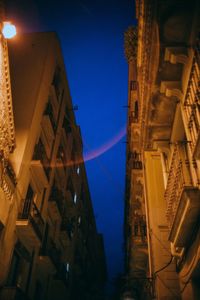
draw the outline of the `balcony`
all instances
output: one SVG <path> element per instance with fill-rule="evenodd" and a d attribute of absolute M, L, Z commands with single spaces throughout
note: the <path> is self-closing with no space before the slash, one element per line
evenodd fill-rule
<path fill-rule="evenodd" d="M 40 213 L 35 203 L 30 199 L 26 199 L 24 203 L 22 212 L 18 214 L 18 218 L 16 222 L 17 231 L 22 240 L 26 241 L 29 245 L 33 245 L 41 243 L 43 235 L 45 225 Z"/>
<path fill-rule="evenodd" d="M 82 153 L 83 149 L 83 146 L 82 139 L 80 126 L 76 126 L 76 131 L 75 129 L 76 133 L 76 141 L 75 139 L 76 145 L 76 150 L 78 153 Z"/>
<path fill-rule="evenodd" d="M 138 214 L 133 216 L 133 235 L 134 244 L 141 245 L 146 245 L 147 241 L 147 235 L 146 224 L 146 220 L 145 215 L 138 215 Z"/>
<path fill-rule="evenodd" d="M 47 156 L 50 160 L 53 145 L 55 138 L 56 131 L 57 127 L 54 110 L 53 111 L 53 107 L 50 101 L 51 99 L 50 97 L 49 100 L 47 104 L 42 118 L 41 125 L 42 130 L 41 133 L 41 138 L 45 148 Z"/>
<path fill-rule="evenodd" d="M 176 247 L 185 247 L 190 239 L 190 235 L 195 226 L 195 225 L 198 220 L 200 209 L 200 190 L 193 186 L 191 177 L 190 172 L 190 168 L 186 150 L 186 145 L 182 144 L 176 144 L 174 148 L 168 179 L 167 185 L 165 193 L 165 198 L 167 205 L 167 211 L 166 215 L 169 223 L 170 232 L 169 239 L 174 245 Z"/>
<path fill-rule="evenodd" d="M 33 174 L 34 178 L 38 179 L 36 181 L 37 185 L 39 185 L 43 188 L 48 186 L 48 181 L 50 173 L 50 165 L 48 157 L 47 157 L 45 149 L 41 139 L 40 139 L 38 143 L 38 144 L 35 145 L 35 148 L 33 156 L 31 163 L 31 170 Z"/>
<path fill-rule="evenodd" d="M 62 97 L 63 91 L 62 78 L 61 71 L 59 67 L 57 67 L 55 71 L 52 83 L 52 85 L 54 88 L 56 96 L 58 102 L 60 102 L 60 101 Z"/>
<path fill-rule="evenodd" d="M 45 116 L 48 117 L 49 120 L 51 125 L 51 128 L 55 134 L 55 132 L 57 127 L 56 122 L 54 116 L 53 109 L 52 105 L 50 101 L 48 101 L 46 108 L 44 112 L 44 118 Z"/>
<path fill-rule="evenodd" d="M 72 151 L 73 143 L 73 137 L 71 128 L 69 124 L 68 125 L 68 120 L 65 118 L 64 117 L 62 132 L 62 142 L 66 152 L 66 156 L 68 160 L 70 160 Z"/>
<path fill-rule="evenodd" d="M 135 151 L 131 152 L 129 152 L 128 157 L 128 163 L 131 169 L 135 169 L 142 170 L 142 167 L 141 154 Z"/>
<path fill-rule="evenodd" d="M 75 218 L 73 217 L 69 218 L 63 218 L 61 226 L 61 229 L 59 230 L 64 231 L 67 233 L 69 240 L 72 240 L 73 237 L 75 232 Z"/>
<path fill-rule="evenodd" d="M 57 248 L 55 243 L 54 242 L 51 238 L 49 238 L 46 243 L 41 247 L 39 255 L 40 262 L 41 262 L 50 268 L 52 268 L 52 264 L 57 269 L 61 268 L 60 267 L 61 261 L 61 251 Z"/>
<path fill-rule="evenodd" d="M 65 164 L 63 160 L 64 159 L 58 158 L 56 160 L 56 166 L 55 164 L 56 170 L 56 174 L 59 180 L 59 185 L 62 189 L 65 185 L 66 181 L 66 171 Z"/>
<path fill-rule="evenodd" d="M 3 287 L 0 292 L 0 299 L 3 300 L 27 300 L 29 299 L 27 295 L 18 287 Z"/>
<path fill-rule="evenodd" d="M 189 140 L 191 140 L 191 146 L 193 154 L 193 155 L 196 159 L 200 159 L 200 109 L 199 100 L 200 90 L 199 86 L 200 70 L 200 48 L 198 44 L 194 52 L 193 62 L 191 70 L 190 77 L 188 85 L 185 99 L 184 103 L 184 107 L 187 123 L 187 128 L 188 126 L 190 137 L 189 135 Z M 198 40 L 197 44 L 199 43 L 200 45 L 200 41 Z"/>
<path fill-rule="evenodd" d="M 48 211 L 51 218 L 55 221 L 61 221 L 61 214 L 60 205 L 59 207 L 57 202 L 59 202 L 55 199 L 49 199 L 48 204 Z"/>
<path fill-rule="evenodd" d="M 58 188 L 54 186 L 52 189 L 51 194 L 49 198 L 49 208 L 50 214 L 53 214 L 53 217 L 57 219 L 60 219 L 60 217 L 63 213 L 64 202 L 64 198 L 62 193 Z"/>

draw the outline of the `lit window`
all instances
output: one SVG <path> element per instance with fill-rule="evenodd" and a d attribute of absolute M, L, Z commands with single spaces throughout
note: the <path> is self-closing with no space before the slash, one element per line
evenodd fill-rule
<path fill-rule="evenodd" d="M 70 264 L 68 263 L 66 263 L 66 272 L 69 272 L 70 266 Z"/>
<path fill-rule="evenodd" d="M 81 216 L 79 216 L 78 219 L 78 225 L 80 225 L 81 221 Z"/>
<path fill-rule="evenodd" d="M 77 173 L 79 176 L 80 172 L 80 167 L 78 165 L 77 169 Z"/>
<path fill-rule="evenodd" d="M 74 197 L 74 202 L 76 205 L 77 199 L 77 194 L 75 192 Z"/>

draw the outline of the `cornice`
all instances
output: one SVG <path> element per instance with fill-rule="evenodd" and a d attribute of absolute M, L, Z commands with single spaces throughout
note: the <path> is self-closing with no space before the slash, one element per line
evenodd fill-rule
<path fill-rule="evenodd" d="M 8 159 L 9 154 L 13 152 L 15 145 L 14 121 L 13 117 L 12 102 L 9 67 L 8 51 L 7 46 L 7 41 L 1 35 L 0 48 L 0 62 L 1 60 L 0 67 L 0 137 L 1 135 L 0 142 L 0 149 L 1 157 Z"/>
<path fill-rule="evenodd" d="M 146 136 L 146 132 L 145 127 L 147 120 L 147 112 L 149 104 L 148 103 L 151 82 L 149 80 L 149 70 L 151 55 L 152 40 L 153 24 L 153 7 L 154 1 L 148 1 L 145 3 L 141 0 L 139 9 L 140 13 L 139 15 L 138 38 L 138 46 L 137 61 L 138 67 L 140 71 L 140 78 L 138 78 L 140 89 L 140 107 L 141 107 L 139 116 L 140 128 L 140 132 L 143 133 L 141 137 L 140 145 L 143 149 Z"/>
<path fill-rule="evenodd" d="M 137 31 L 137 27 L 130 26 L 125 32 L 124 35 L 124 49 L 126 58 L 129 63 L 132 59 L 136 59 L 137 55 L 137 40 L 138 36 Z"/>

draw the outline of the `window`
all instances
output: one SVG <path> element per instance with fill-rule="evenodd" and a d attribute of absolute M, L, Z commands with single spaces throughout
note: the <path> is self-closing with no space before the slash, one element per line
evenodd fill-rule
<path fill-rule="evenodd" d="M 57 97 L 58 102 L 59 102 L 61 94 L 62 94 L 61 88 L 62 88 L 61 70 L 60 67 L 57 67 L 55 71 L 53 79 L 52 84 L 55 88 L 55 90 Z"/>
<path fill-rule="evenodd" d="M 78 226 L 80 226 L 81 222 L 81 216 L 79 216 L 78 219 Z"/>
<path fill-rule="evenodd" d="M 130 81 L 130 90 L 137 90 L 137 81 L 132 81 L 134 80 Z"/>
<path fill-rule="evenodd" d="M 135 119 L 138 119 L 138 101 L 136 100 L 134 104 L 134 115 Z"/>
<path fill-rule="evenodd" d="M 73 200 L 74 202 L 75 205 L 77 201 L 77 194 L 75 192 Z"/>
<path fill-rule="evenodd" d="M 80 173 L 80 169 L 81 168 L 77 167 L 76 171 L 79 176 Z"/>
<path fill-rule="evenodd" d="M 70 264 L 68 263 L 66 263 L 66 272 L 69 272 L 70 268 Z"/>
<path fill-rule="evenodd" d="M 64 117 L 62 126 L 65 130 L 66 134 L 67 135 L 72 132 L 72 128 L 70 124 L 70 120 L 68 116 L 67 117 L 67 113 Z"/>
<path fill-rule="evenodd" d="M 50 121 L 54 132 L 55 134 L 56 129 L 57 125 L 56 127 L 56 123 L 53 113 L 53 108 L 51 103 L 50 100 L 49 100 L 46 105 L 46 107 L 44 111 L 44 115 L 47 116 L 49 116 Z"/>
<path fill-rule="evenodd" d="M 2 222 L 0 220 L 0 237 L 1 239 L 1 235 L 3 231 L 4 226 Z"/>
<path fill-rule="evenodd" d="M 22 219 L 28 219 L 30 212 L 32 203 L 33 203 L 34 196 L 34 192 L 30 184 L 29 184 L 27 192 L 25 201 L 24 202 L 23 211 L 22 211 L 20 216 L 18 216 Z"/>

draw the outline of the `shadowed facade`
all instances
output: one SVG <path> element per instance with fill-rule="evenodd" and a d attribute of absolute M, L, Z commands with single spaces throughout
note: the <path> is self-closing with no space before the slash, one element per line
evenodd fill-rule
<path fill-rule="evenodd" d="M 9 53 L 12 88 L 16 147 L 13 153 L 9 155 L 6 170 L 3 175 L 3 179 L 6 183 L 10 199 L 7 199 L 6 191 L 1 189 L 1 212 L 0 267 L 0 299 L 103 299 L 104 295 L 103 291 L 106 274 L 104 251 L 102 236 L 97 232 L 82 153 L 82 143 L 80 129 L 76 123 L 62 56 L 58 39 L 55 33 L 35 33 L 19 35 L 9 43 Z"/>

